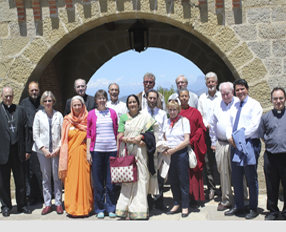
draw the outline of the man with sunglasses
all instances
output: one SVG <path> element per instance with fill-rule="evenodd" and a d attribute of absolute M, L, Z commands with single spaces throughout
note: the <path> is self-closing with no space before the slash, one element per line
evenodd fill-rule
<path fill-rule="evenodd" d="M 142 110 L 146 108 L 148 104 L 147 101 L 147 97 L 146 93 L 150 90 L 154 88 L 155 84 L 155 78 L 154 74 L 150 73 L 146 73 L 143 78 L 143 82 L 144 90 L 141 92 L 137 94 L 136 94 L 139 100 L 140 106 L 140 110 Z M 165 111 L 166 110 L 166 106 L 164 96 L 160 93 L 159 92 L 159 97 L 156 106 L 161 109 Z"/>
<path fill-rule="evenodd" d="M 38 157 L 36 152 L 32 152 L 31 157 L 26 162 L 26 191 L 28 199 L 30 205 L 34 205 L 38 202 L 43 203 L 42 190 L 42 175 L 39 162 Z M 28 92 L 29 96 L 21 101 L 20 105 L 23 106 L 26 112 L 28 120 L 29 132 L 32 139 L 33 137 L 32 131 L 33 123 L 36 112 L 44 108 L 40 103 L 40 92 L 39 85 L 36 81 L 31 81 L 28 85 Z"/>
<path fill-rule="evenodd" d="M 83 79 L 76 79 L 74 83 L 74 88 L 76 93 L 83 98 L 86 106 L 87 111 L 89 111 L 96 108 L 97 107 L 93 97 L 86 94 L 87 84 L 86 86 L 86 81 Z M 71 98 L 67 100 L 64 113 L 64 116 L 70 113 L 71 111 L 71 105 L 70 107 L 71 102 Z"/>
<path fill-rule="evenodd" d="M 271 102 L 273 103 L 274 109 L 264 114 L 261 119 L 260 125 L 258 129 L 258 133 L 259 137 L 263 140 L 265 144 L 264 163 L 264 171 L 266 183 L 267 195 L 267 208 L 270 212 L 265 218 L 265 220 L 276 220 L 279 216 L 279 209 L 277 205 L 278 203 L 279 190 L 280 180 L 283 187 L 284 205 L 281 213 L 284 219 L 286 219 L 286 202 L 285 204 L 286 196 L 286 142 L 285 138 L 286 126 L 285 99 L 285 90 L 279 87 L 275 87 L 271 93 Z"/>

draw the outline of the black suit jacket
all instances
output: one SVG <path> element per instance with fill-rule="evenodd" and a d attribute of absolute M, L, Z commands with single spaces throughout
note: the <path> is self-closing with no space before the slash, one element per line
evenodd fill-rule
<path fill-rule="evenodd" d="M 84 97 L 85 105 L 87 109 L 87 111 L 89 111 L 96 108 L 96 104 L 93 97 L 88 95 L 85 95 Z M 71 110 L 71 98 L 67 100 L 64 112 L 64 116 L 70 113 L 71 112 L 70 108 Z"/>
<path fill-rule="evenodd" d="M 25 110 L 22 106 L 16 105 L 16 109 L 13 115 L 15 119 L 15 123 L 17 136 L 18 152 L 19 158 L 21 162 L 24 162 L 26 158 L 25 155 L 27 153 L 31 153 L 32 151 L 32 139 L 29 132 L 28 120 L 26 114 Z M 0 164 L 5 164 L 8 162 L 10 150 L 10 139 L 9 130 L 10 125 L 8 125 L 7 118 L 2 108 L 2 102 L 0 105 L 0 160 Z"/>

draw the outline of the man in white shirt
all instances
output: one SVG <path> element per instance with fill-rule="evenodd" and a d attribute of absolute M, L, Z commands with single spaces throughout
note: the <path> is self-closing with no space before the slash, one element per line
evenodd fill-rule
<path fill-rule="evenodd" d="M 230 82 L 224 82 L 220 84 L 219 89 L 221 93 L 222 99 L 215 102 L 214 110 L 212 116 L 210 120 L 210 126 L 209 133 L 211 140 L 211 147 L 215 153 L 216 160 L 218 172 L 220 173 L 221 191 L 222 195 L 221 200 L 217 208 L 218 211 L 222 211 L 233 206 L 234 201 L 231 186 L 231 170 L 230 149 L 231 147 L 226 137 L 226 132 L 225 128 L 226 126 L 226 122 L 229 117 L 229 111 L 235 102 L 239 101 L 238 98 L 233 96 L 233 84 Z"/>
<path fill-rule="evenodd" d="M 121 101 L 119 101 L 118 97 L 120 92 L 119 85 L 115 83 L 110 83 L 108 87 L 108 91 L 110 98 L 110 100 L 106 102 L 106 107 L 113 109 L 116 111 L 118 118 L 118 124 L 120 119 L 120 118 L 122 114 L 124 114 L 128 112 L 128 110 L 125 103 Z"/>
<path fill-rule="evenodd" d="M 187 89 L 188 83 L 188 79 L 183 75 L 179 75 L 176 79 L 175 81 L 177 86 L 177 92 L 172 94 L 169 98 L 168 100 L 177 98 L 179 93 L 179 90 L 183 89 Z M 188 102 L 189 106 L 196 108 L 197 108 L 198 102 L 198 96 L 194 93 L 190 91 L 189 92 L 189 100 Z"/>
<path fill-rule="evenodd" d="M 232 179 L 235 197 L 234 196 L 235 206 L 230 210 L 224 213 L 226 216 L 230 216 L 234 215 L 239 216 L 245 216 L 246 219 L 253 219 L 258 215 L 257 211 L 258 199 L 258 191 L 257 168 L 258 160 L 261 148 L 261 144 L 258 133 L 258 129 L 263 111 L 260 103 L 249 96 L 248 91 L 249 88 L 247 82 L 243 79 L 239 79 L 234 82 L 235 95 L 239 98 L 239 101 L 235 103 L 230 111 L 226 129 L 226 136 L 229 142 L 232 146 L 231 151 Z M 245 174 L 249 188 L 249 204 L 250 212 L 245 215 L 244 208 L 243 179 L 244 174 Z"/>
<path fill-rule="evenodd" d="M 168 119 L 167 116 L 166 112 L 156 107 L 159 95 L 157 91 L 153 89 L 151 89 L 146 93 L 147 97 L 147 107 L 143 110 L 149 113 L 156 121 L 156 122 L 159 126 L 159 134 L 157 142 L 158 141 L 162 141 L 164 133 L 163 130 L 166 125 Z M 152 200 L 151 195 L 148 195 L 148 199 L 149 209 L 153 209 L 153 202 L 156 209 L 161 209 L 159 210 L 165 211 L 166 209 L 163 203 L 163 196 L 164 178 L 161 177 L 159 173 L 159 168 L 163 161 L 163 155 L 159 152 L 156 159 L 154 156 L 154 163 L 157 168 L 157 175 L 159 190 L 159 195 L 155 196 L 154 200 L 153 198 Z"/>
<path fill-rule="evenodd" d="M 146 94 L 149 90 L 154 88 L 155 84 L 155 78 L 154 74 L 150 73 L 146 73 L 143 78 L 143 82 L 144 90 L 141 92 L 137 94 L 136 94 L 139 100 L 140 106 L 140 110 L 142 110 L 146 108 L 147 106 L 147 101 Z M 159 94 L 159 97 L 157 101 L 157 107 L 165 111 L 166 110 L 166 106 L 164 97 L 161 93 L 157 93 Z"/>
<path fill-rule="evenodd" d="M 200 95 L 198 102 L 198 109 L 200 112 L 202 116 L 204 125 L 207 129 L 206 138 L 207 152 L 205 156 L 205 170 L 207 182 L 207 184 L 209 192 L 209 200 L 213 199 L 215 194 L 214 170 L 216 164 L 215 159 L 215 154 L 213 150 L 211 148 L 211 141 L 209 136 L 210 120 L 214 107 L 214 103 L 216 99 L 221 100 L 221 93 L 216 89 L 218 84 L 218 80 L 217 75 L 213 72 L 208 72 L 205 77 L 205 82 L 208 89 L 208 91 Z"/>

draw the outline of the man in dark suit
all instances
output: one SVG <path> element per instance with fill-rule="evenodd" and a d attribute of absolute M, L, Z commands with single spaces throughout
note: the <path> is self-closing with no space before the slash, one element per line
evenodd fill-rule
<path fill-rule="evenodd" d="M 11 87 L 5 87 L 2 89 L 1 96 L 2 100 L 0 112 L 0 163 L 0 195 L 2 215 L 6 217 L 10 216 L 10 210 L 12 209 L 10 185 L 11 169 L 13 173 L 16 190 L 16 199 L 18 212 L 22 212 L 27 214 L 31 214 L 31 210 L 27 208 L 25 176 L 25 161 L 28 160 L 31 154 L 32 142 L 31 138 L 29 134 L 28 121 L 25 110 L 22 106 L 12 104 L 14 95 Z"/>
<path fill-rule="evenodd" d="M 36 152 L 32 152 L 31 158 L 27 160 L 26 165 L 26 193 L 29 200 L 29 205 L 34 205 L 38 201 L 43 203 L 42 177 L 39 160 Z M 39 86 L 37 82 L 33 81 L 29 83 L 28 88 L 29 97 L 26 98 L 21 101 L 20 105 L 23 106 L 27 114 L 29 130 L 31 138 L 33 138 L 32 131 L 33 123 L 35 114 L 38 110 L 45 109 L 40 103 L 40 91 Z"/>
<path fill-rule="evenodd" d="M 87 84 L 86 86 L 86 81 L 82 79 L 77 79 L 76 81 L 75 79 L 74 86 L 75 92 L 79 95 L 84 99 L 87 110 L 88 111 L 89 111 L 96 108 L 96 104 L 93 97 L 86 94 Z M 71 98 L 67 100 L 64 112 L 64 116 L 70 113 L 71 112 L 70 110 Z"/>

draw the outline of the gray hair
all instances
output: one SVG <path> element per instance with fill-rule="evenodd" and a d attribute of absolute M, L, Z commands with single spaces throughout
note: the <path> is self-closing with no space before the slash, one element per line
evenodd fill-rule
<path fill-rule="evenodd" d="M 219 91 L 221 91 L 221 86 L 227 84 L 228 84 L 228 85 L 232 92 L 234 90 L 234 86 L 233 83 L 229 82 L 222 82 L 219 86 Z"/>
<path fill-rule="evenodd" d="M 208 79 L 212 77 L 215 77 L 215 81 L 218 81 L 217 74 L 213 72 L 208 72 L 205 76 L 205 82 L 207 82 L 207 78 Z"/>
<path fill-rule="evenodd" d="M 71 103 L 72 105 L 72 101 L 76 99 L 81 101 L 82 103 L 83 104 L 84 104 L 84 100 L 81 96 L 77 95 L 75 96 L 71 99 Z"/>
<path fill-rule="evenodd" d="M 12 91 L 12 95 L 14 96 L 13 88 L 9 86 L 6 86 L 2 88 L 1 95 L 3 95 L 3 92 L 5 88 L 10 88 Z"/>
<path fill-rule="evenodd" d="M 40 104 L 43 105 L 44 99 L 47 97 L 51 97 L 53 102 L 53 105 L 55 105 L 56 101 L 56 99 L 54 95 L 51 91 L 45 91 L 42 95 L 40 100 Z"/>
<path fill-rule="evenodd" d="M 79 78 L 80 79 L 76 79 L 74 82 L 74 88 L 76 88 L 76 82 L 80 80 L 84 81 L 85 86 L 86 84 L 86 80 Z"/>
<path fill-rule="evenodd" d="M 155 79 L 156 79 L 154 75 L 155 74 L 153 74 L 149 72 L 145 73 L 145 75 L 143 77 L 143 82 L 145 77 L 149 77 L 153 78 L 153 79 L 155 83 Z"/>
<path fill-rule="evenodd" d="M 112 85 L 116 85 L 117 86 L 119 91 L 120 91 L 119 85 L 116 83 L 110 83 L 108 87 L 108 90 L 110 90 L 110 86 Z"/>
<path fill-rule="evenodd" d="M 175 80 L 175 81 L 177 85 L 177 80 L 181 77 L 183 77 L 186 83 L 188 84 L 188 79 L 184 76 L 186 75 L 182 75 L 182 74 L 178 76 Z"/>

